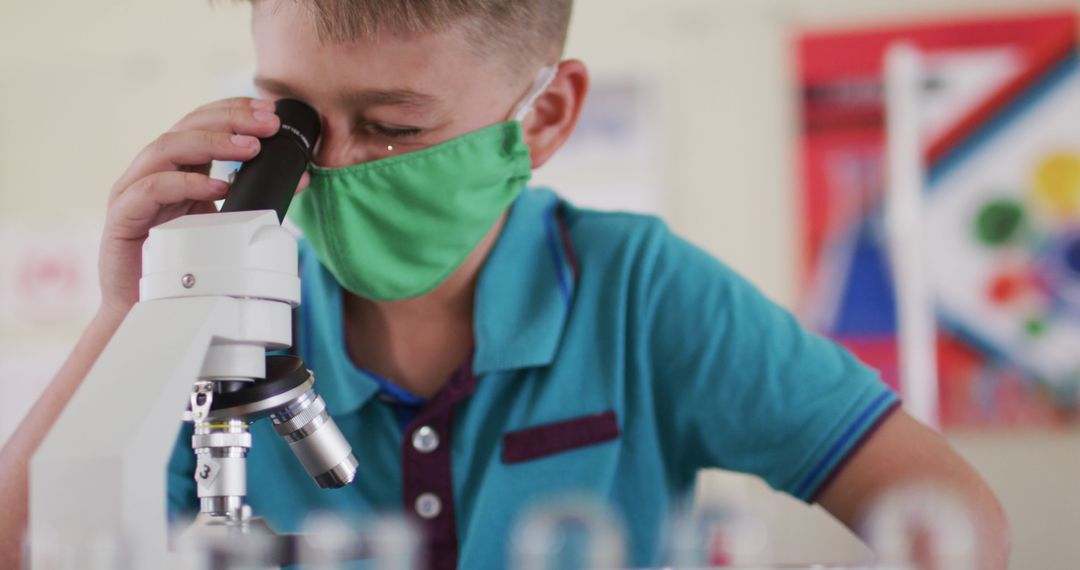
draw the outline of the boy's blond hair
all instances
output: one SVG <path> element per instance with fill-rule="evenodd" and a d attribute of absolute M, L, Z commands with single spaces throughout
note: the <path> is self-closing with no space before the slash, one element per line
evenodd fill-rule
<path fill-rule="evenodd" d="M 566 38 L 572 4 L 572 0 L 293 0 L 310 9 L 320 37 L 330 41 L 348 41 L 375 38 L 380 32 L 403 33 L 439 32 L 461 25 L 471 43 L 481 54 L 502 56 L 509 65 L 531 74 L 537 65 L 555 63 L 562 53 Z"/>

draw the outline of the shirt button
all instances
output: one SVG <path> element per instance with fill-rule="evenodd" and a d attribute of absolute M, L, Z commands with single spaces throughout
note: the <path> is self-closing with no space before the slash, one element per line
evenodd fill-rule
<path fill-rule="evenodd" d="M 439 497 L 433 493 L 423 493 L 416 498 L 415 505 L 415 509 L 418 515 L 425 519 L 430 519 L 434 518 L 440 514 L 442 506 Z"/>
<path fill-rule="evenodd" d="M 434 429 L 428 426 L 422 426 L 413 433 L 412 442 L 413 448 L 422 453 L 429 453 L 437 449 L 440 442 L 438 434 Z"/>

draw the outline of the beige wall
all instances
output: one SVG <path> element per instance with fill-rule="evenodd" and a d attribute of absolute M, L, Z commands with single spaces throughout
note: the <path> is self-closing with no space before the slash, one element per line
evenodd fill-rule
<path fill-rule="evenodd" d="M 579 0 L 569 52 L 603 73 L 630 71 L 655 78 L 662 87 L 669 123 L 669 220 L 676 229 L 746 274 L 781 304 L 792 302 L 796 235 L 792 157 L 794 115 L 788 42 L 792 29 L 841 22 L 915 19 L 933 14 L 1022 8 L 1045 3 L 1015 0 Z M 54 228 L 68 220 L 100 222 L 107 190 L 139 148 L 194 106 L 227 90 L 225 83 L 250 65 L 246 8 L 225 3 L 212 10 L 205 1 L 124 0 L 69 2 L 6 2 L 0 5 L 0 226 L 18 224 Z M 1079 524 L 1080 439 L 1074 433 L 952 436 L 954 443 L 985 474 L 1004 501 L 1015 526 L 1015 568 L 1080 568 L 1080 551 L 1072 537 Z M 767 491 L 756 481 L 729 475 L 703 476 L 702 494 L 750 496 L 764 516 L 775 523 L 776 554 L 785 560 L 844 560 L 858 555 L 859 545 L 825 515 Z M 36 343 L 66 346 L 75 341 L 82 319 L 45 325 L 0 323 L 0 347 L 10 348 Z M 8 423 L 0 423 L 0 441 L 38 387 L 17 377 L 0 377 L 0 394 L 6 394 Z"/>

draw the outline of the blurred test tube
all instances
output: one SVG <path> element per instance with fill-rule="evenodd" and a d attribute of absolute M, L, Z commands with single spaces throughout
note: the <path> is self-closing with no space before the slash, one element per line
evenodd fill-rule
<path fill-rule="evenodd" d="M 520 520 L 514 531 L 511 546 L 512 569 L 521 570 L 566 570 L 606 568 L 621 568 L 624 564 L 626 547 L 622 528 L 614 514 L 605 506 L 589 498 L 568 498 L 544 503 L 527 512 Z"/>
<path fill-rule="evenodd" d="M 123 537 L 109 534 L 96 534 L 89 536 L 62 536 L 50 530 L 42 530 L 34 539 L 39 542 L 38 558 L 33 560 L 29 543 L 24 541 L 23 554 L 23 567 L 44 570 L 126 570 L 134 568 L 132 544 Z"/>
<path fill-rule="evenodd" d="M 916 486 L 894 491 L 883 496 L 871 510 L 863 527 L 863 535 L 881 563 L 905 565 L 920 570 L 973 570 L 977 568 L 977 535 L 976 524 L 970 512 L 955 495 L 938 488 L 927 486 Z"/>
<path fill-rule="evenodd" d="M 676 511 L 672 517 L 669 532 L 667 560 L 676 568 L 689 568 L 762 564 L 767 562 L 770 554 L 768 528 L 763 518 L 755 515 L 752 511 L 733 502 L 726 502 L 713 500 L 697 506 L 687 505 Z"/>
<path fill-rule="evenodd" d="M 419 537 L 417 530 L 404 517 L 388 515 L 357 523 L 349 524 L 338 516 L 328 513 L 316 513 L 307 519 L 303 527 L 303 540 L 300 555 L 300 562 L 304 568 L 327 570 L 353 567 L 351 562 L 360 559 L 368 560 L 373 570 L 409 570 L 418 567 Z"/>

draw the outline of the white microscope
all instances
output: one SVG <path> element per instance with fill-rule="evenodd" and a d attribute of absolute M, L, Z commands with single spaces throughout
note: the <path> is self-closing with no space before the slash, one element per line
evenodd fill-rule
<path fill-rule="evenodd" d="M 220 213 L 185 216 L 153 228 L 144 245 L 140 297 L 33 458 L 31 466 L 29 559 L 35 568 L 55 567 L 56 546 L 90 545 L 105 537 L 122 537 L 130 568 L 177 568 L 182 565 L 166 521 L 166 467 L 180 418 L 195 424 L 192 445 L 198 463 L 194 474 L 201 510 L 184 537 L 224 537 L 233 542 L 258 534 L 270 547 L 271 567 L 295 562 L 297 540 L 265 540 L 277 535 L 246 506 L 246 457 L 252 443 L 248 423 L 266 417 L 321 488 L 346 486 L 356 475 L 357 461 L 314 388 L 314 377 L 298 357 L 266 355 L 266 351 L 287 348 L 292 344 L 292 310 L 301 301 L 296 239 L 280 225 L 321 130 L 317 112 L 298 100 L 279 100 L 276 105 L 282 129 L 264 141 L 259 155 L 241 167 Z"/>

